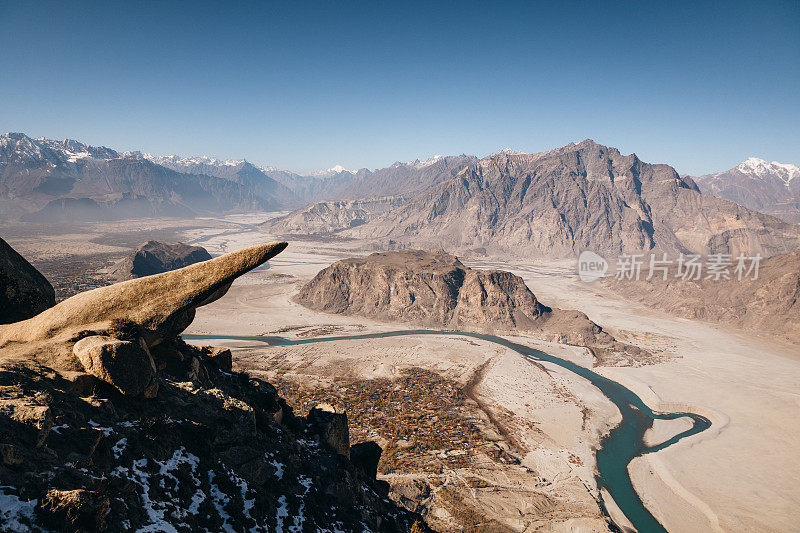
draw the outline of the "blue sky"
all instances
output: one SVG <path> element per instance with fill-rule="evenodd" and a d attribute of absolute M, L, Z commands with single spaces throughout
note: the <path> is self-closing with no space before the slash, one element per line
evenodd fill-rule
<path fill-rule="evenodd" d="M 0 0 L 0 130 L 57 138 L 68 137 L 121 149 L 137 149 L 154 153 L 246 158 L 254 162 L 303 171 L 341 164 L 349 168 L 376 167 L 437 154 L 471 153 L 482 156 L 505 147 L 538 152 L 587 138 L 639 155 L 644 161 L 670 163 L 680 172 L 696 174 L 727 169 L 749 156 L 800 164 L 800 2 L 591 2 L 513 3 L 487 2 L 243 3 L 155 2 L 107 3 L 21 2 Z"/>

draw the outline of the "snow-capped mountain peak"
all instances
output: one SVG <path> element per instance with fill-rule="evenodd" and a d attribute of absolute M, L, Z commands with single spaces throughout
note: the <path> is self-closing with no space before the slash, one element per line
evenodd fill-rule
<path fill-rule="evenodd" d="M 33 139 L 22 133 L 6 133 L 0 135 L 0 159 L 9 157 L 13 154 L 17 157 L 27 161 L 40 160 L 45 160 L 52 165 L 71 163 L 84 159 L 114 159 L 120 157 L 120 154 L 113 150 L 102 146 L 93 146 L 70 139 L 66 139 L 59 141 L 41 137 Z"/>
<path fill-rule="evenodd" d="M 424 161 L 420 161 L 418 160 L 409 164 L 419 169 L 427 167 L 432 165 L 436 163 L 444 157 L 438 154 Z"/>
<path fill-rule="evenodd" d="M 780 163 L 776 161 L 770 163 L 762 159 L 754 157 L 750 157 L 734 168 L 739 172 L 762 179 L 771 176 L 777 177 L 781 180 L 788 186 L 791 181 L 800 175 L 800 169 L 797 165 Z"/>
<path fill-rule="evenodd" d="M 488 157 L 492 157 L 500 155 L 527 155 L 527 152 L 515 150 L 509 147 L 496 151 Z"/>
<path fill-rule="evenodd" d="M 225 166 L 238 166 L 246 161 L 242 159 L 229 159 L 223 160 L 205 155 L 192 157 L 183 157 L 175 155 L 157 156 L 145 152 L 141 156 L 157 164 L 170 163 L 174 165 L 187 167 L 201 165 L 206 165 L 218 167 Z"/>
<path fill-rule="evenodd" d="M 330 168 L 313 172 L 309 175 L 316 177 L 327 177 L 342 173 L 356 174 L 356 172 L 352 170 L 346 168 L 338 164 Z"/>

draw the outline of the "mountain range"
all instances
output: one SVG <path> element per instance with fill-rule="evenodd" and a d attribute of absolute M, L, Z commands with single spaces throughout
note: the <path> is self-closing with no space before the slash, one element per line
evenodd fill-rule
<path fill-rule="evenodd" d="M 199 214 L 233 211 L 278 209 L 284 205 L 279 194 L 266 194 L 267 186 L 257 189 L 244 180 L 178 172 L 135 154 L 122 154 L 109 148 L 92 146 L 72 140 L 56 141 L 42 138 L 34 139 L 20 133 L 9 133 L 0 138 L 0 218 L 20 218 L 24 220 L 45 222 L 118 219 L 148 216 L 193 216 Z"/>
<path fill-rule="evenodd" d="M 734 202 L 752 209 L 769 214 L 790 222 L 800 222 L 800 167 L 792 164 L 784 164 L 776 162 L 768 162 L 762 159 L 751 157 L 732 169 L 714 174 L 707 174 L 693 179 L 703 192 Z"/>
<path fill-rule="evenodd" d="M 0 218 L 47 222 L 115 219 L 152 216 L 190 217 L 201 214 L 300 209 L 268 224 L 265 230 L 276 233 L 342 232 L 343 236 L 372 240 L 380 247 L 443 247 L 461 253 L 491 251 L 515 255 L 571 257 L 586 248 L 609 255 L 626 251 L 657 250 L 676 253 L 760 253 L 767 257 L 800 248 L 800 228 L 770 214 L 789 220 L 800 184 L 798 167 L 750 159 L 728 172 L 696 178 L 681 176 L 668 164 L 650 164 L 590 140 L 535 154 L 506 149 L 481 159 L 471 155 L 436 156 L 424 161 L 398 162 L 384 169 L 352 171 L 339 166 L 307 175 L 253 164 L 245 160 L 223 160 L 207 157 L 156 156 L 92 146 L 72 140 L 33 139 L 19 132 L 0 136 Z"/>
<path fill-rule="evenodd" d="M 675 253 L 760 253 L 765 256 L 788 252 L 800 246 L 800 227 L 702 192 L 691 178 L 681 176 L 669 165 L 644 163 L 635 154 L 623 155 L 616 149 L 587 140 L 542 153 L 524 153 L 505 150 L 466 165 L 453 175 L 433 183 L 403 205 L 361 226 L 343 232 L 353 237 L 393 241 L 398 246 L 446 247 L 450 250 L 489 250 L 513 255 L 574 257 L 577 252 L 588 249 L 609 254 L 647 250 L 658 250 Z"/>

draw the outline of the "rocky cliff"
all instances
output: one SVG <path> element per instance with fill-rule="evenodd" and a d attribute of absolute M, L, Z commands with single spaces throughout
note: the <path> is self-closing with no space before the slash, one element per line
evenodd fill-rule
<path fill-rule="evenodd" d="M 424 190 L 404 205 L 363 226 L 347 231 L 346 235 L 377 240 L 384 244 L 390 240 L 403 246 L 446 247 L 457 250 L 484 249 L 498 253 L 531 256 L 574 257 L 584 249 L 610 254 L 656 249 L 669 252 L 718 253 L 759 252 L 765 256 L 789 252 L 800 247 L 800 227 L 700 192 L 692 179 L 682 178 L 669 165 L 644 163 L 635 154 L 623 155 L 617 150 L 587 140 L 546 152 L 534 154 L 502 151 L 468 165 L 449 179 L 445 179 Z"/>
<path fill-rule="evenodd" d="M 119 281 L 157 274 L 173 270 L 211 259 L 211 255 L 202 247 L 189 245 L 182 243 L 167 243 L 156 241 L 148 241 L 138 247 L 128 256 L 118 262 L 109 269 L 109 277 Z"/>
<path fill-rule="evenodd" d="M 297 300 L 307 307 L 326 312 L 367 317 L 387 321 L 398 321 L 419 326 L 497 333 L 533 334 L 550 341 L 624 351 L 637 349 L 617 342 L 581 312 L 548 307 L 539 302 L 520 277 L 508 272 L 497 270 L 477 270 L 466 267 L 455 257 L 443 251 L 404 250 L 381 253 L 339 261 L 319 272 L 298 294 Z"/>
<path fill-rule="evenodd" d="M 43 275 L 2 239 L 0 239 L 0 324 L 15 322 L 29 318 L 50 307 L 55 306 L 55 295 L 53 287 Z"/>
<path fill-rule="evenodd" d="M 233 371 L 230 350 L 189 346 L 177 336 L 191 322 L 195 309 L 224 295 L 233 280 L 283 250 L 285 242 L 253 247 L 181 269 L 81 293 L 32 318 L 0 327 L 0 519 L 4 530 L 23 531 L 409 531 L 418 517 L 388 502 L 386 485 L 373 479 L 380 450 L 373 444 L 349 445 L 346 415 L 322 405 L 305 418 L 297 417 L 269 383 Z"/>

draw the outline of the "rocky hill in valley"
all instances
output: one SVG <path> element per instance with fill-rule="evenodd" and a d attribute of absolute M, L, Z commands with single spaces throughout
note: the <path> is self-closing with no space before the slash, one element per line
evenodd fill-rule
<path fill-rule="evenodd" d="M 0 518 L 4 530 L 21 531 L 409 531 L 419 517 L 394 505 L 386 498 L 388 486 L 374 479 L 381 450 L 373 442 L 350 446 L 346 414 L 321 406 L 298 418 L 269 383 L 233 371 L 230 350 L 189 346 L 177 336 L 191 323 L 196 308 L 223 296 L 233 280 L 281 251 L 286 243 L 255 246 L 182 269 L 81 293 L 27 320 L 0 327 Z"/>
<path fill-rule="evenodd" d="M 0 324 L 11 323 L 29 318 L 55 305 L 55 294 L 54 289 L 47 279 L 26 260 L 2 239 L 0 239 Z"/>
<path fill-rule="evenodd" d="M 312 309 L 333 313 L 367 317 L 387 321 L 398 321 L 409 324 L 435 328 L 497 333 L 532 334 L 549 341 L 593 347 L 601 354 L 611 350 L 642 355 L 637 348 L 619 343 L 581 312 L 548 307 L 539 302 L 520 277 L 508 272 L 497 270 L 477 270 L 466 267 L 455 257 L 443 251 L 404 250 L 381 253 L 339 261 L 321 271 L 300 290 L 297 301 Z"/>
<path fill-rule="evenodd" d="M 739 204 L 754 210 L 769 214 L 790 222 L 800 223 L 800 169 L 797 165 L 768 162 L 758 158 L 751 157 L 732 169 L 722 172 L 700 176 L 694 179 L 700 189 L 704 192 Z"/>
<path fill-rule="evenodd" d="M 459 250 L 478 248 L 512 255 L 572 257 L 585 248 L 607 254 L 656 249 L 672 252 L 717 253 L 759 252 L 766 257 L 800 248 L 800 227 L 701 192 L 690 178 L 682 178 L 669 165 L 644 163 L 634 155 L 622 155 L 618 150 L 587 141 L 536 154 L 502 151 L 468 165 L 451 178 L 443 180 L 422 192 L 401 207 L 344 234 L 386 242 L 389 238 L 403 246 L 447 247 Z"/>
<path fill-rule="evenodd" d="M 695 281 L 669 276 L 664 281 L 662 272 L 655 272 L 650 281 L 646 280 L 648 273 L 644 270 L 639 281 L 611 278 L 604 281 L 608 286 L 623 296 L 682 317 L 726 324 L 764 336 L 800 343 L 800 251 L 777 256 L 761 261 L 756 279 L 752 279 L 754 274 L 743 275 L 741 280 L 731 272 L 729 280 L 700 279 Z"/>
<path fill-rule="evenodd" d="M 269 233 L 279 235 L 326 233 L 331 233 L 362 225 L 370 221 L 392 209 L 402 205 L 404 200 L 400 197 L 384 197 L 360 200 L 321 201 L 283 216 L 271 219 L 259 225 L 260 229 Z"/>
<path fill-rule="evenodd" d="M 248 180 L 178 172 L 155 163 L 139 155 L 122 154 L 104 147 L 94 147 L 70 140 L 32 139 L 20 133 L 0 134 L 0 212 L 3 218 L 23 218 L 30 221 L 45 222 L 94 220 L 111 220 L 149 216 L 194 216 L 198 214 L 236 211 L 277 209 L 284 206 L 284 196 L 290 192 L 273 180 L 275 190 L 273 195 L 265 186 L 256 190 Z"/>
<path fill-rule="evenodd" d="M 118 262 L 109 269 L 109 278 L 119 281 L 157 274 L 173 270 L 211 259 L 211 255 L 202 247 L 189 245 L 182 243 L 167 243 L 156 241 L 148 241 L 138 247 L 129 255 Z"/>

